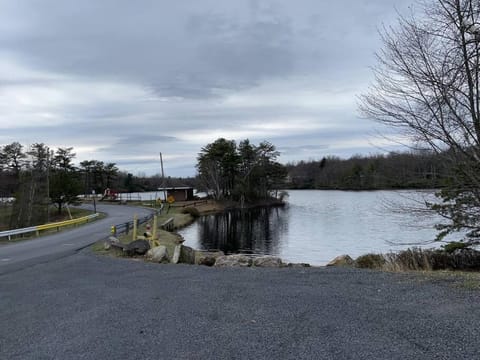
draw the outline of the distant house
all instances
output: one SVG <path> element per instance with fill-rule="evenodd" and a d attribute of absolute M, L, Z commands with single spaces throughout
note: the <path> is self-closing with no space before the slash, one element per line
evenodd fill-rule
<path fill-rule="evenodd" d="M 189 187 L 185 186 L 183 187 L 172 187 L 158 188 L 158 191 L 162 191 L 161 192 L 165 191 L 167 196 L 167 198 L 172 197 L 173 197 L 175 201 L 183 201 L 194 200 L 194 194 L 193 196 L 194 191 L 193 187 Z"/>

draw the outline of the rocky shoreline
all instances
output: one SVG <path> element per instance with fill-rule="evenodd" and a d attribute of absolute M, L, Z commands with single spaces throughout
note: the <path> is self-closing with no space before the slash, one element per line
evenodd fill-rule
<path fill-rule="evenodd" d="M 174 231 L 190 224 L 199 216 L 228 211 L 237 211 L 241 209 L 237 203 L 229 202 L 220 202 L 209 200 L 199 205 L 191 204 L 184 204 L 163 215 L 163 221 L 167 220 L 173 224 L 172 228 L 168 231 L 160 225 L 157 229 L 155 240 L 149 232 L 150 224 L 140 231 L 144 236 L 136 236 L 133 241 L 132 237 L 123 236 L 119 239 L 112 237 L 103 243 L 103 250 L 111 253 L 115 256 L 130 256 L 143 258 L 147 261 L 159 263 L 191 264 L 220 267 L 306 267 L 311 265 L 302 263 L 298 264 L 289 263 L 276 256 L 264 255 L 236 254 L 225 254 L 221 251 L 214 250 L 210 251 L 197 250 L 187 246 L 183 245 L 183 238 Z M 412 248 L 395 253 L 381 254 L 366 254 L 354 259 L 347 255 L 341 255 L 330 261 L 326 266 L 365 268 L 389 271 L 430 270 L 455 270 L 480 271 L 480 251 L 460 247 L 450 251 L 446 249 L 424 249 Z M 265 202 L 245 205 L 244 209 L 266 206 L 284 206 L 285 202 L 269 200 Z"/>
<path fill-rule="evenodd" d="M 196 250 L 190 247 L 180 244 L 175 245 L 172 252 L 166 245 L 151 246 L 149 241 L 144 239 L 139 239 L 127 244 L 122 244 L 118 238 L 112 236 L 104 242 L 103 246 L 105 251 L 111 251 L 116 255 L 130 257 L 141 258 L 147 261 L 157 263 L 185 264 L 211 266 L 218 267 L 267 267 L 271 268 L 298 267 L 310 267 L 310 264 L 304 263 L 289 263 L 276 256 L 267 255 L 225 254 L 221 251 L 208 251 Z"/>

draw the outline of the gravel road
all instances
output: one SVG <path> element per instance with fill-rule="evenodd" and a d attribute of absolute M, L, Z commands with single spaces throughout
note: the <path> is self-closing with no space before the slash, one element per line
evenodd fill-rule
<path fill-rule="evenodd" d="M 241 269 L 149 264 L 139 261 L 98 256 L 86 249 L 74 254 L 0 275 L 0 359 L 476 359 L 480 358 L 479 328 L 480 310 L 477 291 L 454 287 L 443 281 L 425 281 L 414 275 L 384 273 L 366 270 L 333 268 L 267 269 L 253 268 Z"/>

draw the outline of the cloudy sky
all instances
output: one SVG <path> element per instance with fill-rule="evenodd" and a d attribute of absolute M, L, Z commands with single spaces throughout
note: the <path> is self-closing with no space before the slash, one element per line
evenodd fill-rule
<path fill-rule="evenodd" d="M 254 144 L 266 139 L 276 145 L 281 154 L 280 162 L 316 159 L 329 155 L 348 157 L 354 154 L 371 154 L 394 148 L 377 135 L 378 124 L 359 118 L 356 97 L 367 89 L 373 78 L 370 67 L 375 64 L 374 53 L 380 46 L 377 28 L 394 23 L 398 12 L 404 12 L 412 0 L 201 0 L 80 0 L 0 0 L 0 146 L 16 141 L 26 145 L 41 141 L 52 147 L 74 146 L 78 161 L 92 159 L 116 162 L 121 169 L 135 173 L 155 174 L 159 172 L 159 152 L 163 153 L 167 176 L 194 176 L 196 157 L 202 146 L 220 137 L 238 140 L 249 138 Z"/>

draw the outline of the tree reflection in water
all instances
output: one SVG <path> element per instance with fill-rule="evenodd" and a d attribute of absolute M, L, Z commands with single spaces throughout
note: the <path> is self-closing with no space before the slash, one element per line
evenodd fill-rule
<path fill-rule="evenodd" d="M 234 210 L 223 213 L 201 217 L 198 221 L 198 235 L 200 246 L 204 249 L 218 249 L 228 253 L 248 253 L 277 255 L 282 245 L 282 235 L 288 231 L 288 208 L 257 208 L 259 209 L 238 210 Z"/>

